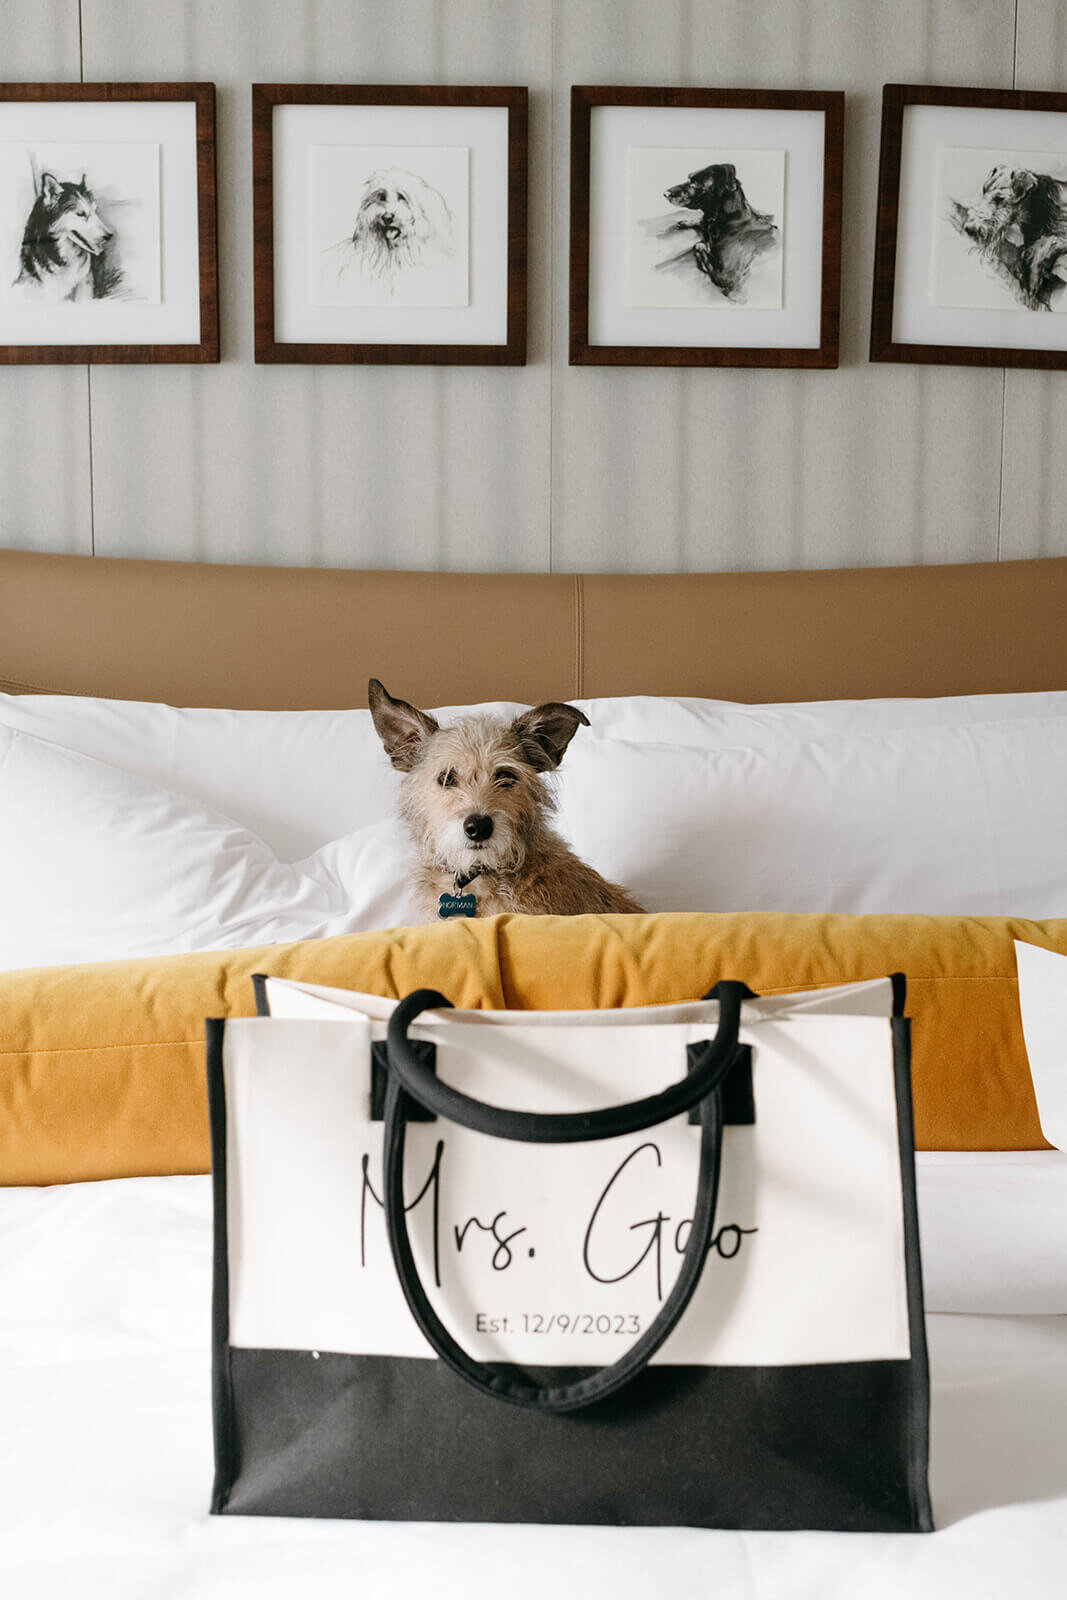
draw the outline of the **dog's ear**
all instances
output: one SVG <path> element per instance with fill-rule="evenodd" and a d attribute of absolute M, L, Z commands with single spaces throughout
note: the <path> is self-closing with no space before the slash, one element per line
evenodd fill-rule
<path fill-rule="evenodd" d="M 512 730 L 519 739 L 528 762 L 538 771 L 553 770 L 558 767 L 569 744 L 579 725 L 589 726 L 589 719 L 575 707 L 565 703 L 549 702 L 535 707 L 519 716 L 512 725 Z"/>
<path fill-rule="evenodd" d="M 439 731 L 439 725 L 433 717 L 406 702 L 392 698 L 379 680 L 371 678 L 368 687 L 368 702 L 375 728 L 394 767 L 401 771 L 409 771 L 415 765 L 423 741 L 430 735 Z"/>
<path fill-rule="evenodd" d="M 53 173 L 49 172 L 44 172 L 41 177 L 40 190 L 41 197 L 47 206 L 54 206 L 61 194 L 61 185 Z"/>

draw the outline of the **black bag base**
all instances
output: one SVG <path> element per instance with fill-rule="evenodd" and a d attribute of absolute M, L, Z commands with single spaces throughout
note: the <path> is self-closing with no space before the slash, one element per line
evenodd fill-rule
<path fill-rule="evenodd" d="M 558 1416 L 535 1413 L 478 1395 L 436 1360 L 294 1351 L 227 1348 L 216 1414 L 217 1475 L 213 1512 L 390 1520 L 712 1527 L 753 1530 L 930 1531 L 932 1523 L 925 1477 L 925 1429 L 908 1360 L 759 1368 L 653 1365 L 619 1394 L 581 1412 Z M 567 1379 L 558 1369 L 533 1369 L 531 1377 Z M 906 1476 L 892 1463 L 912 1463 Z"/>

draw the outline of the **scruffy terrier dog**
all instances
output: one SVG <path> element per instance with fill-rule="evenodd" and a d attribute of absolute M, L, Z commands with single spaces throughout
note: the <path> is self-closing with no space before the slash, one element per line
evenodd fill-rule
<path fill-rule="evenodd" d="M 642 910 L 624 889 L 606 880 L 573 853 L 545 821 L 555 802 L 543 776 L 557 769 L 573 735 L 588 719 L 573 706 L 553 702 L 537 706 L 509 723 L 487 715 L 470 715 L 443 729 L 431 715 L 389 695 L 379 680 L 371 679 L 368 694 L 373 722 L 394 767 L 404 774 L 400 809 L 413 837 L 418 855 L 416 889 L 426 920 L 454 916 L 486 916 L 504 912 L 535 914 L 634 913 Z"/>
<path fill-rule="evenodd" d="M 949 220 L 972 244 L 981 258 L 1006 282 L 1017 300 L 1028 309 L 1049 311 L 1067 283 L 1067 183 L 1048 175 L 1002 165 L 992 168 L 983 184 L 980 199 L 969 206 L 952 199 Z"/>

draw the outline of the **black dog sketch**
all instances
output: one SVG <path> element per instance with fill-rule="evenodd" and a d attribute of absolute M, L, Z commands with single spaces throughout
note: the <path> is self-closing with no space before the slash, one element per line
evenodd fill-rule
<path fill-rule="evenodd" d="M 1052 177 L 1023 169 L 1014 170 L 1002 165 L 993 168 L 983 183 L 980 200 L 970 206 L 951 199 L 949 221 L 975 248 L 978 255 L 1006 282 L 1017 299 L 1030 310 L 1052 310 L 1052 299 L 1062 290 L 1067 279 L 1067 184 Z"/>
<path fill-rule="evenodd" d="M 35 200 L 27 218 L 20 249 L 19 272 L 14 282 L 21 290 L 51 301 L 81 301 L 111 297 L 120 292 L 122 276 L 112 253 L 116 234 L 101 214 L 95 194 L 88 186 L 84 172 L 79 182 L 62 181 L 53 173 L 45 170 L 35 188 Z"/>
<path fill-rule="evenodd" d="M 699 221 L 674 221 L 666 231 L 693 231 L 698 236 L 690 249 L 660 265 L 661 270 L 690 259 L 730 301 L 743 301 L 745 284 L 754 260 L 777 247 L 780 233 L 772 215 L 756 211 L 747 200 L 733 163 L 716 163 L 689 174 L 688 180 L 665 191 L 665 198 L 674 205 L 699 214 Z"/>

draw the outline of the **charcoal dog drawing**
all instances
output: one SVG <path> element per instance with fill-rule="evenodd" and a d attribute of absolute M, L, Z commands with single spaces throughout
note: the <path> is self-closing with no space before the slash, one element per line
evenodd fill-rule
<path fill-rule="evenodd" d="M 355 264 L 363 273 L 392 287 L 402 275 L 429 263 L 433 256 L 451 256 L 454 248 L 453 214 L 443 195 L 417 173 L 394 168 L 372 172 L 365 180 L 351 236 L 341 243 L 339 272 Z"/>
<path fill-rule="evenodd" d="M 751 269 L 758 261 L 780 250 L 780 228 L 772 212 L 759 210 L 749 202 L 734 163 L 714 161 L 690 172 L 684 181 L 672 184 L 662 192 L 676 211 L 639 222 L 646 235 L 668 247 L 669 253 L 654 263 L 654 273 L 687 281 L 692 288 L 703 281 L 708 298 L 739 306 L 747 302 Z"/>
<path fill-rule="evenodd" d="M 62 178 L 49 170 L 35 177 L 35 199 L 25 223 L 19 255 L 19 269 L 13 284 L 22 291 L 49 301 L 81 301 L 114 297 L 122 293 L 123 277 L 116 249 L 116 229 L 105 218 L 101 205 L 84 172 L 77 181 Z"/>
<path fill-rule="evenodd" d="M 950 197 L 948 219 L 986 266 L 1004 282 L 1020 305 L 1030 310 L 1049 311 L 1067 283 L 1067 183 L 1048 174 L 999 164 L 990 170 L 977 199 L 968 203 Z"/>

